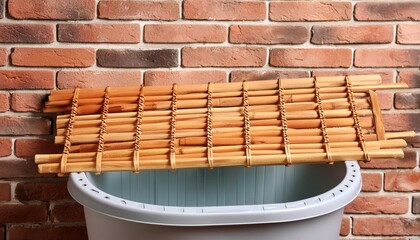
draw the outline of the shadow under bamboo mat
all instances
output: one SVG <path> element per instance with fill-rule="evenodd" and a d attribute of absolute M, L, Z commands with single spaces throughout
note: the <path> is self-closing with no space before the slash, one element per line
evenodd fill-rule
<path fill-rule="evenodd" d="M 412 136 L 415 132 L 385 132 L 378 98 L 375 90 L 408 88 L 406 84 L 381 84 L 380 75 L 358 75 L 287 79 L 214 84 L 128 87 L 109 87 L 101 89 L 72 89 L 51 91 L 43 112 L 57 113 L 55 143 L 65 146 L 62 154 L 37 154 L 35 158 L 40 173 L 58 173 L 61 177 L 64 173 L 86 171 L 100 173 L 106 171 L 132 171 L 137 173 L 142 170 L 151 169 L 210 168 L 241 165 L 247 167 L 259 165 L 286 165 L 310 163 L 323 163 L 332 164 L 336 161 L 355 160 L 369 161 L 375 158 L 403 157 L 402 149 L 406 144 L 402 137 Z"/>

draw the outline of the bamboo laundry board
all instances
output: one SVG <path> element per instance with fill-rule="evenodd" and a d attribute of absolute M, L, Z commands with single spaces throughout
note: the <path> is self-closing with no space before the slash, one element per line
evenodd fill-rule
<path fill-rule="evenodd" d="M 73 89 L 52 91 L 43 111 L 57 113 L 55 143 L 64 146 L 63 154 L 38 154 L 35 159 L 40 173 L 57 173 L 61 175 L 70 172 L 89 171 L 99 173 L 106 171 L 139 171 L 149 169 L 207 168 L 242 165 L 248 167 L 259 165 L 318 163 L 332 163 L 336 161 L 355 160 L 369 161 L 374 158 L 403 157 L 402 149 L 406 144 L 402 137 L 412 136 L 415 132 L 385 132 L 377 95 L 373 90 L 408 88 L 405 84 L 381 84 L 380 75 L 362 75 L 358 76 L 338 76 L 212 84 L 159 86 L 109 87 L 102 89 Z"/>

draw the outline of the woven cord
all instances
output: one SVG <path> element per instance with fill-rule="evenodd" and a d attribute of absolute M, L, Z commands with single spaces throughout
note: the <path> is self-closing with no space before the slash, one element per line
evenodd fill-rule
<path fill-rule="evenodd" d="M 110 87 L 107 87 L 105 91 L 103 105 L 103 109 L 101 117 L 101 122 L 99 134 L 99 139 L 97 152 L 96 157 L 96 174 L 99 175 L 102 171 L 102 160 L 105 140 L 104 139 L 104 135 L 106 132 L 106 126 L 107 128 L 106 119 L 108 114 L 109 102 L 109 95 Z"/>
<path fill-rule="evenodd" d="M 288 165 L 292 164 L 292 159 L 288 134 L 287 118 L 286 116 L 285 101 L 284 88 L 282 87 L 282 83 L 281 79 L 278 79 L 278 84 L 279 104 L 280 113 L 282 128 L 283 139 L 284 145 L 284 149 L 286 157 L 286 165 Z"/>
<path fill-rule="evenodd" d="M 143 114 L 145 101 L 144 98 L 143 85 L 140 89 L 138 101 L 137 113 L 136 118 L 136 128 L 135 137 L 134 150 L 133 165 L 134 169 L 134 173 L 139 173 L 140 169 L 140 146 L 142 131 L 142 116 Z"/>
<path fill-rule="evenodd" d="M 68 123 L 65 137 L 64 146 L 63 152 L 60 164 L 60 171 L 59 176 L 63 176 L 67 171 L 67 160 L 71 145 L 71 139 L 73 128 L 77 114 L 78 106 L 78 101 L 80 89 L 76 88 L 74 91 L 72 101 L 71 110 Z"/>
<path fill-rule="evenodd" d="M 250 127 L 249 108 L 249 99 L 247 85 L 245 81 L 244 81 L 242 85 L 243 100 L 244 114 L 244 126 L 245 134 L 246 154 L 246 167 L 248 167 L 248 168 L 252 166 L 251 147 L 251 142 Z"/>
<path fill-rule="evenodd" d="M 212 99 L 212 86 L 210 82 L 208 83 L 207 102 L 207 156 L 208 160 L 209 168 L 212 169 L 214 168 L 213 153 L 213 145 L 212 126 L 213 122 L 212 117 L 212 110 L 213 106 Z"/>
<path fill-rule="evenodd" d="M 332 164 L 334 163 L 330 145 L 329 140 L 329 136 L 327 132 L 327 127 L 325 117 L 325 115 L 322 104 L 322 100 L 320 94 L 320 88 L 316 77 L 314 77 L 314 83 L 316 100 L 321 124 L 321 130 L 323 138 L 324 146 L 327 157 L 327 162 L 328 164 Z"/>
<path fill-rule="evenodd" d="M 176 145 L 175 140 L 176 140 L 175 136 L 176 128 L 176 115 L 177 107 L 176 103 L 177 99 L 177 95 L 176 91 L 177 89 L 177 85 L 173 83 L 172 94 L 171 113 L 170 132 L 170 163 L 172 171 L 176 170 L 176 155 L 175 153 L 176 149 Z"/>
<path fill-rule="evenodd" d="M 362 129 L 357 112 L 356 105 L 352 88 L 351 80 L 347 75 L 345 78 L 346 84 L 346 88 L 349 102 L 354 122 L 354 127 L 356 131 L 357 137 L 360 145 L 363 151 L 365 161 L 370 161 L 371 159 L 366 145 L 365 140 Z"/>

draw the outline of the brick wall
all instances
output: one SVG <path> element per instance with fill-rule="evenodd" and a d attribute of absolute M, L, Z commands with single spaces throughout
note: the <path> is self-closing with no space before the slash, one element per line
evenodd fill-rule
<path fill-rule="evenodd" d="M 82 208 L 72 200 L 66 191 L 64 179 L 48 175 L 39 175 L 33 162 L 33 154 L 58 152 L 52 141 L 52 116 L 41 112 L 43 102 L 50 89 L 136 85 L 157 85 L 161 84 L 219 82 L 344 74 L 381 74 L 384 82 L 406 82 L 411 88 L 406 90 L 381 92 L 380 96 L 387 130 L 420 130 L 420 1 L 407 1 L 252 1 L 206 0 L 164 1 L 74 0 L 70 1 L 52 0 L 0 0 L 0 240 L 35 239 L 76 239 L 86 239 Z M 363 192 L 346 210 L 341 233 L 344 239 L 395 239 L 406 240 L 420 234 L 420 180 L 419 161 L 420 135 L 410 140 L 404 159 L 386 159 L 363 163 Z"/>

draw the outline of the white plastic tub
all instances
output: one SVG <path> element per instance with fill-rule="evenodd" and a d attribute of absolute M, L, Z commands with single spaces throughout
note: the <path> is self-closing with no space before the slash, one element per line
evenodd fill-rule
<path fill-rule="evenodd" d="M 241 167 L 233 167 L 210 170 L 204 169 L 193 169 L 172 171 L 146 171 L 136 174 L 125 172 L 105 173 L 97 176 L 89 173 L 71 173 L 68 185 L 71 195 L 84 206 L 89 238 L 93 240 L 170 239 L 170 240 L 245 239 L 326 240 L 338 240 L 339 233 L 344 206 L 356 197 L 361 187 L 361 178 L 359 166 L 354 160 L 331 165 L 269 166 L 247 168 Z"/>

